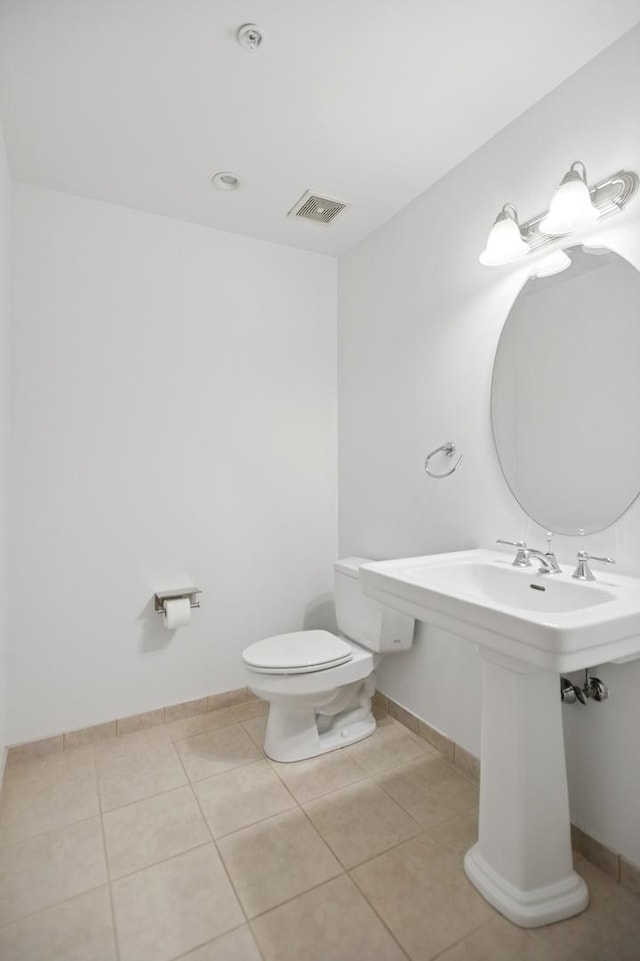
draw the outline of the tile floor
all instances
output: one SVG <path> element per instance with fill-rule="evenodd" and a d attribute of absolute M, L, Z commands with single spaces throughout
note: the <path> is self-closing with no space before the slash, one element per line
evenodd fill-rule
<path fill-rule="evenodd" d="M 14 765 L 7 770 L 0 806 L 0 959 L 9 961 L 371 961 L 640 961 L 640 900 L 579 857 L 576 864 L 591 888 L 592 906 L 579 918 L 527 932 L 506 922 L 476 892 L 463 875 L 462 855 L 476 837 L 477 786 L 426 743 L 390 717 L 382 717 L 373 737 L 323 758 L 287 765 L 267 761 L 261 749 L 265 720 L 262 703 L 253 702 L 188 718 Z"/>

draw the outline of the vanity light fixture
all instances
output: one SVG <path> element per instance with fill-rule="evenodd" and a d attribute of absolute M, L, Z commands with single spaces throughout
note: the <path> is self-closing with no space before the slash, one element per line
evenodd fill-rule
<path fill-rule="evenodd" d="M 552 276 L 561 272 L 568 268 L 572 262 L 570 258 L 563 250 L 559 249 L 547 255 L 539 260 L 531 267 L 530 278 L 540 278 Z"/>
<path fill-rule="evenodd" d="M 488 266 L 495 266 L 513 262 L 527 254 L 529 249 L 521 234 L 516 207 L 512 204 L 506 203 L 498 215 L 488 237 L 486 246 L 479 259 L 481 264 Z"/>
<path fill-rule="evenodd" d="M 612 214 L 621 212 L 638 190 L 638 176 L 632 171 L 622 171 L 597 182 L 589 187 L 586 181 L 586 171 L 583 162 L 575 161 L 565 176 L 552 199 L 550 209 L 519 225 L 516 210 L 513 204 L 506 204 L 502 209 L 489 235 L 486 247 L 479 258 L 482 265 L 497 266 L 522 261 L 526 256 L 551 247 L 556 249 L 568 241 L 568 235 L 592 227 Z"/>
<path fill-rule="evenodd" d="M 594 206 L 586 179 L 586 168 L 582 162 L 576 160 L 565 175 L 551 200 L 549 211 L 545 218 L 540 222 L 539 228 L 542 233 L 553 236 L 564 235 L 580 229 L 594 225 L 600 216 L 600 211 Z"/>

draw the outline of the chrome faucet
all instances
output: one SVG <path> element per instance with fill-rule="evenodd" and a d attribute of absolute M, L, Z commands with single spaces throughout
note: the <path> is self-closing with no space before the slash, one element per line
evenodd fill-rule
<path fill-rule="evenodd" d="M 502 539 L 498 539 L 496 543 L 509 545 L 517 548 L 517 555 L 511 566 L 522 567 L 530 567 L 532 557 L 540 561 L 539 573 L 544 574 L 554 574 L 561 573 L 561 569 L 558 563 L 555 555 L 551 550 L 551 543 L 552 533 L 547 533 L 547 552 L 543 552 L 535 549 L 528 548 L 524 541 L 514 542 Z"/>
<path fill-rule="evenodd" d="M 561 569 L 557 561 L 555 554 L 551 551 L 544 552 L 534 549 L 527 549 L 526 553 L 529 558 L 533 557 L 539 560 L 541 564 L 539 569 L 539 573 L 544 574 L 554 574 L 561 573 Z"/>

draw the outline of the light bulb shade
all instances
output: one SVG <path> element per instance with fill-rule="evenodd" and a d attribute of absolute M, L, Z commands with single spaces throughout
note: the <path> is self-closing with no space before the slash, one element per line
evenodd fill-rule
<path fill-rule="evenodd" d="M 565 176 L 552 198 L 548 214 L 539 224 L 539 228 L 542 233 L 553 235 L 563 235 L 587 227 L 593 226 L 600 216 L 600 212 L 592 203 L 589 189 L 584 174 L 579 173 L 575 168 L 579 163 L 575 163 Z M 584 166 L 579 164 L 584 170 Z"/>
<path fill-rule="evenodd" d="M 496 220 L 489 234 L 485 249 L 479 257 L 480 263 L 486 266 L 497 266 L 514 262 L 527 254 L 530 249 L 522 237 L 515 215 L 510 214 L 503 209 Z"/>
<path fill-rule="evenodd" d="M 532 269 L 530 275 L 533 278 L 540 278 L 552 276 L 561 272 L 568 268 L 572 262 L 569 256 L 563 250 L 556 250 L 537 262 Z"/>

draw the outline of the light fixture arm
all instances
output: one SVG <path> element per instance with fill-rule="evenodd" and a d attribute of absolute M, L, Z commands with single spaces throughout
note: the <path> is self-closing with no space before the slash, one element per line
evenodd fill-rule
<path fill-rule="evenodd" d="M 498 217 L 501 219 L 505 219 L 505 215 L 511 217 L 515 222 L 519 226 L 517 209 L 513 203 L 507 202 L 503 207 Z"/>
<path fill-rule="evenodd" d="M 563 177 L 562 184 L 577 180 L 580 180 L 586 184 L 587 182 L 587 177 L 586 168 L 583 162 L 579 161 L 575 161 L 571 165 L 567 174 Z M 580 166 L 581 171 L 576 170 Z"/>

